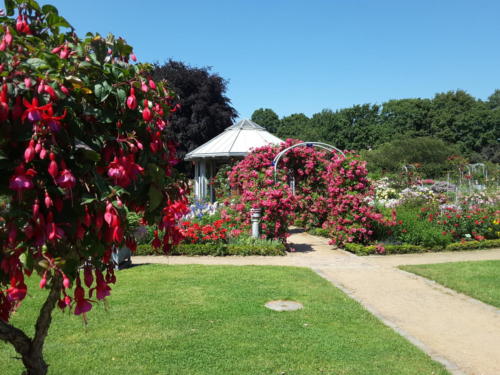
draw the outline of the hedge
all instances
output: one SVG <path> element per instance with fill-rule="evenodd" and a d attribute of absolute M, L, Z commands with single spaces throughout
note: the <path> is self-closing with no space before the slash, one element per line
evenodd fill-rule
<path fill-rule="evenodd" d="M 169 255 L 178 255 L 197 256 L 208 255 L 215 256 L 238 255 L 242 256 L 255 255 L 265 255 L 270 256 L 285 255 L 285 245 L 276 242 L 268 245 L 258 244 L 235 244 L 217 243 L 195 244 L 179 244 L 173 248 Z M 160 250 L 156 250 L 149 244 L 138 245 L 135 255 L 164 255 Z"/>
<path fill-rule="evenodd" d="M 408 244 L 392 245 L 393 244 L 383 245 L 384 249 L 383 253 L 379 252 L 379 246 L 372 245 L 366 246 L 360 244 L 348 243 L 344 245 L 344 249 L 358 255 L 367 255 L 376 254 L 383 255 L 394 254 L 417 253 L 439 251 L 457 251 L 464 250 L 483 249 L 500 247 L 500 239 L 495 239 L 491 240 L 459 242 L 449 244 L 445 247 L 437 248 L 429 248 L 421 246 Z"/>

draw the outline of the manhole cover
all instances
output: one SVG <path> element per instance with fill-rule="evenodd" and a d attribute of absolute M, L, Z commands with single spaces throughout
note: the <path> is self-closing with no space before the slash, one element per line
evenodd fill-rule
<path fill-rule="evenodd" d="M 271 301 L 266 303 L 265 306 L 266 307 L 272 310 L 279 311 L 293 311 L 298 310 L 303 308 L 303 306 L 301 303 L 293 301 L 281 300 L 277 300 L 275 301 Z"/>

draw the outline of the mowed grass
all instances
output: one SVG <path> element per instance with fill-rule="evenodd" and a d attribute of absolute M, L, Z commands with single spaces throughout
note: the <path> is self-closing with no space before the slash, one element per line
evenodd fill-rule
<path fill-rule="evenodd" d="M 309 269 L 284 267 L 190 266 L 147 265 L 120 271 L 107 310 L 100 304 L 89 313 L 89 323 L 85 328 L 81 318 L 56 311 L 45 349 L 50 374 L 100 374 L 245 375 L 370 374 L 385 374 L 447 374 L 445 369 L 403 338 L 384 325 L 355 302 Z M 33 280 L 31 295 L 11 321 L 29 331 L 44 294 L 36 288 Z M 20 362 L 14 359 L 15 353 L 8 345 L 0 343 L 0 370 L 1 375 L 20 374 L 22 369 Z M 290 299 L 304 303 L 304 309 L 292 312 L 277 312 L 266 309 L 263 304 L 274 299 Z"/>
<path fill-rule="evenodd" d="M 426 265 L 421 265 L 401 266 L 400 268 L 435 281 L 445 286 L 484 302 L 500 308 L 500 260 L 493 260 L 491 261 L 458 262 Z"/>

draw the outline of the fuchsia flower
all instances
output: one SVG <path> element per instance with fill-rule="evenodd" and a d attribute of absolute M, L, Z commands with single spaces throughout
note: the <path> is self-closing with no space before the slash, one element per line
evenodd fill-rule
<path fill-rule="evenodd" d="M 74 297 L 75 307 L 74 314 L 77 315 L 83 314 L 84 319 L 86 319 L 86 315 L 85 314 L 92 309 L 92 305 L 89 300 L 85 298 L 85 292 L 81 285 L 81 282 L 79 276 L 76 280 L 76 287 L 74 293 Z"/>
<path fill-rule="evenodd" d="M 43 111 L 52 110 L 52 104 L 50 103 L 39 107 L 38 97 L 34 97 L 31 103 L 25 99 L 23 99 L 23 103 L 26 108 L 22 116 L 22 122 L 27 118 L 31 122 L 36 122 L 41 120 Z"/>
<path fill-rule="evenodd" d="M 31 31 L 29 26 L 27 22 L 26 21 L 26 16 L 22 15 L 20 15 L 17 17 L 16 24 L 16 29 L 19 33 L 30 34 L 31 34 Z"/>
<path fill-rule="evenodd" d="M 24 153 L 24 158 L 26 163 L 27 163 L 31 162 L 34 158 L 36 154 L 35 147 L 35 142 L 32 138 L 29 142 L 29 144 Z"/>
<path fill-rule="evenodd" d="M 137 100 L 135 95 L 135 91 L 133 87 L 131 87 L 130 90 L 130 94 L 126 101 L 126 103 L 127 107 L 131 110 L 133 110 L 137 108 Z"/>
<path fill-rule="evenodd" d="M 145 99 L 144 102 L 144 108 L 142 114 L 144 121 L 149 122 L 152 120 L 152 113 L 150 109 L 149 108 L 149 103 L 147 99 Z"/>
<path fill-rule="evenodd" d="M 7 85 L 3 85 L 2 88 L 0 95 L 0 121 L 2 122 L 8 119 L 9 109 L 7 94 Z"/>
<path fill-rule="evenodd" d="M 113 161 L 109 164 L 107 173 L 109 177 L 113 179 L 115 184 L 120 186 L 125 187 L 129 186 L 138 176 L 144 172 L 144 168 L 142 168 L 139 164 L 135 163 L 135 158 L 133 154 L 129 154 L 128 156 L 114 157 Z"/>
<path fill-rule="evenodd" d="M 25 166 L 21 164 L 20 166 L 16 167 L 14 175 L 10 178 L 9 183 L 9 189 L 15 190 L 19 192 L 24 190 L 33 189 L 33 184 L 32 179 L 37 173 L 32 169 L 25 170 Z"/>
<path fill-rule="evenodd" d="M 55 159 L 55 155 L 52 151 L 49 155 L 50 161 L 48 169 L 49 174 L 55 179 L 59 173 L 57 161 L 56 163 Z"/>
<path fill-rule="evenodd" d="M 76 180 L 71 171 L 67 169 L 63 169 L 60 174 L 56 179 L 56 183 L 61 187 L 67 189 L 72 189 L 76 184 Z"/>
<path fill-rule="evenodd" d="M 96 289 L 96 295 L 97 299 L 102 300 L 106 297 L 110 295 L 111 288 L 108 285 L 104 279 L 102 272 L 98 270 L 95 271 L 96 277 L 96 286 L 95 291 Z"/>

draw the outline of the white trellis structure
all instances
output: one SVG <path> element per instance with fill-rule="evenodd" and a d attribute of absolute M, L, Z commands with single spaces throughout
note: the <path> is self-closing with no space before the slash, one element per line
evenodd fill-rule
<path fill-rule="evenodd" d="M 315 147 L 320 148 L 326 150 L 330 152 L 336 152 L 340 153 L 345 158 L 345 154 L 341 150 L 334 146 L 321 142 L 302 142 L 293 145 L 283 150 L 276 155 L 272 163 L 274 171 L 274 182 L 277 183 L 277 170 L 279 162 L 284 155 L 289 151 L 295 148 L 300 147 Z M 292 175 L 292 177 L 290 180 L 290 186 L 294 195 L 295 193 L 295 180 Z"/>

